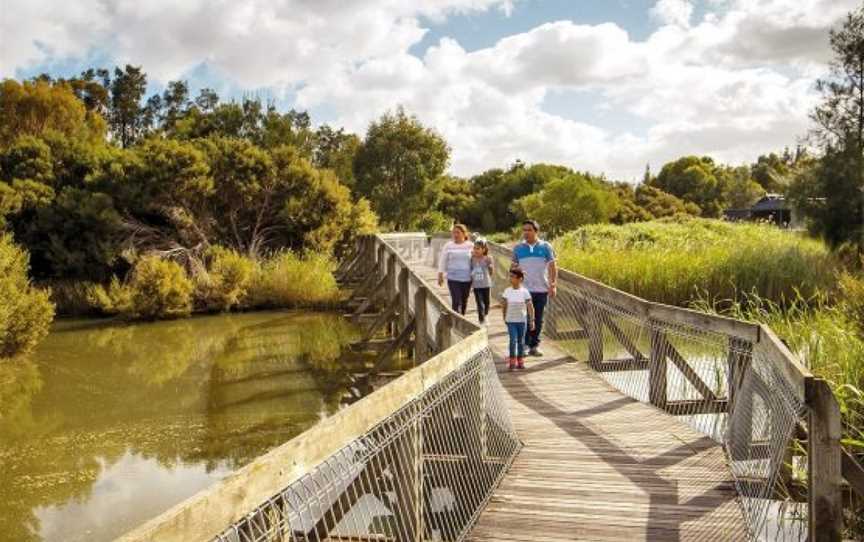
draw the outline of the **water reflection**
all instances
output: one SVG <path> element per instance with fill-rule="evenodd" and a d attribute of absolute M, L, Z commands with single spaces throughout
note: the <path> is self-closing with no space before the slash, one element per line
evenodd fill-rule
<path fill-rule="evenodd" d="M 139 325 L 121 325 L 80 321 L 60 322 L 31 359 L 0 365 L 0 541 L 108 540 L 204 487 L 307 428 L 339 408 L 350 374 L 366 360 L 346 353 L 346 345 L 356 338 L 356 329 L 336 315 L 272 312 L 215 316 Z"/>

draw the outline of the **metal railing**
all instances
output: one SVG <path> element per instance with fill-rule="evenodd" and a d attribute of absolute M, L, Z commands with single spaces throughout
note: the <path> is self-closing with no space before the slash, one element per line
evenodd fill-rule
<path fill-rule="evenodd" d="M 435 540 L 462 541 L 520 448 L 503 397 L 504 393 L 496 374 L 485 330 L 452 311 L 409 266 L 429 254 L 426 234 L 366 237 L 358 243 L 358 257 L 353 259 L 356 274 L 382 286 L 378 300 L 386 307 L 394 307 L 399 329 L 414 333 L 413 349 L 417 366 L 377 391 L 346 408 L 219 482 L 124 536 L 123 541 L 191 542 L 196 541 L 247 542 L 343 540 L 410 541 Z"/>
<path fill-rule="evenodd" d="M 723 445 L 728 465 L 734 478 L 745 520 L 754 539 L 775 540 L 838 540 L 842 530 L 839 409 L 827 383 L 812 376 L 768 327 L 650 302 L 565 270 L 559 270 L 558 294 L 547 307 L 545 333 L 574 358 L 587 363 L 596 373 L 624 394 L 663 410 Z M 490 254 L 496 259 L 496 289 L 505 288 L 513 251 L 493 243 Z"/>
<path fill-rule="evenodd" d="M 364 307 L 376 302 L 386 308 L 369 329 L 373 329 L 389 315 L 397 315 L 399 335 L 411 335 L 416 368 L 222 481 L 122 538 L 128 542 L 146 540 L 172 541 L 377 540 L 462 540 L 520 448 L 490 356 L 486 331 L 452 311 L 410 266 L 434 265 L 441 239 L 428 240 L 426 234 L 392 234 L 361 239 L 356 255 L 344 264 L 363 280 Z M 649 302 L 563 269 L 559 274 L 559 295 L 548 305 L 546 335 L 621 392 L 663 410 L 723 445 L 727 464 L 717 466 L 731 471 L 752 538 L 778 540 L 839 540 L 842 523 L 839 408 L 826 382 L 813 377 L 768 327 Z M 504 287 L 511 254 L 504 246 L 492 245 L 498 288 Z"/>

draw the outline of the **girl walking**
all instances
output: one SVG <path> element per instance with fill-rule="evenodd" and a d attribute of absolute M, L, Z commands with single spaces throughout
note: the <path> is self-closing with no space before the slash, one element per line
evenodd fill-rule
<path fill-rule="evenodd" d="M 451 232 L 452 240 L 446 243 L 441 250 L 438 263 L 438 285 L 442 286 L 446 275 L 448 288 L 450 293 L 452 310 L 464 315 L 467 309 L 467 303 L 471 287 L 471 257 L 473 245 L 468 239 L 468 228 L 461 224 L 455 224 Z"/>
<path fill-rule="evenodd" d="M 490 306 L 490 292 L 492 284 L 493 268 L 493 260 L 488 254 L 488 245 L 485 239 L 480 238 L 475 241 L 473 247 L 471 261 L 471 271 L 472 285 L 480 324 L 485 323 L 486 317 L 488 315 Z"/>
<path fill-rule="evenodd" d="M 509 271 L 510 286 L 502 294 L 502 313 L 507 327 L 509 338 L 509 358 L 507 359 L 508 367 L 511 371 L 515 368 L 524 369 L 526 323 L 529 330 L 534 330 L 534 309 L 530 292 L 522 285 L 524 274 L 521 269 L 515 268 Z"/>

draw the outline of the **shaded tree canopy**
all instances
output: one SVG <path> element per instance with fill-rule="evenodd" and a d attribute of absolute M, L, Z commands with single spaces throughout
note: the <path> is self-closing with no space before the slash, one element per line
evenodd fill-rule
<path fill-rule="evenodd" d="M 401 107 L 394 112 L 386 113 L 370 126 L 354 160 L 354 172 L 357 192 L 370 200 L 374 209 L 385 223 L 392 225 L 397 230 L 409 227 L 413 218 L 422 214 L 435 194 L 429 194 L 449 164 L 450 149 L 442 137 L 434 131 L 422 125 L 416 117 L 410 116 Z"/>

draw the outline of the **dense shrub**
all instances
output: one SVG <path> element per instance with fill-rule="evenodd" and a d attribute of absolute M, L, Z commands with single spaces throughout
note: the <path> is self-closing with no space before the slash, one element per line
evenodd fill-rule
<path fill-rule="evenodd" d="M 157 319 L 187 316 L 191 313 L 193 285 L 182 267 L 176 263 L 153 256 L 147 256 L 137 262 L 132 272 L 132 278 L 130 282 L 132 313 L 136 316 L 145 319 Z"/>
<path fill-rule="evenodd" d="M 249 294 L 246 304 L 251 307 L 289 307 L 326 305 L 338 300 L 339 290 L 333 273 L 334 265 L 330 258 L 319 254 L 308 254 L 302 257 L 288 250 L 275 255 L 258 266 L 249 289 Z"/>
<path fill-rule="evenodd" d="M 755 292 L 761 297 L 780 303 L 802 296 L 806 299 L 821 291 L 828 292 L 835 288 L 837 263 L 823 243 L 767 225 L 753 224 L 737 224 L 694 218 L 680 218 L 616 226 L 596 225 L 579 228 L 555 241 L 561 267 L 592 277 L 613 286 L 654 301 L 684 306 L 704 293 L 717 300 L 744 300 L 746 295 Z"/>
<path fill-rule="evenodd" d="M 127 317 L 134 317 L 134 312 L 132 298 L 133 291 L 131 286 L 122 283 L 114 276 L 107 287 L 96 284 L 87 284 L 87 301 L 94 310 L 100 312 L 105 315 L 123 315 Z"/>
<path fill-rule="evenodd" d="M 0 359 L 30 352 L 47 333 L 54 314 L 54 307 L 49 298 L 49 292 L 32 287 L 27 275 L 29 263 L 27 253 L 13 244 L 9 235 L 1 235 L 0 240 Z"/>
<path fill-rule="evenodd" d="M 256 268 L 256 264 L 250 259 L 245 257 L 233 250 L 220 247 L 214 247 L 208 250 L 206 268 L 199 271 L 194 278 L 196 304 L 206 310 L 214 310 L 227 311 L 236 306 L 244 299 Z"/>

